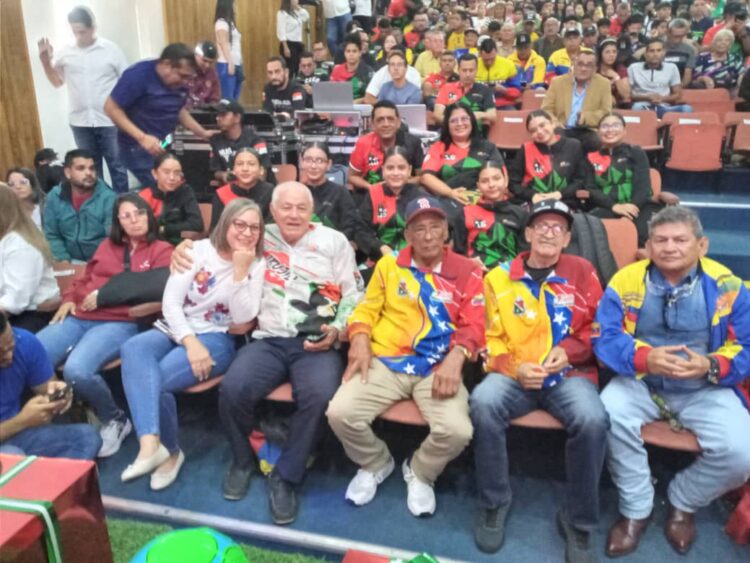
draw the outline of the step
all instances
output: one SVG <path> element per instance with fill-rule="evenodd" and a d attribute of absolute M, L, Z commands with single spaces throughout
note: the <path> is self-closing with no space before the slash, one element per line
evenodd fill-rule
<path fill-rule="evenodd" d="M 750 197 L 735 196 L 724 194 L 714 196 L 710 199 L 693 197 L 692 194 L 681 199 L 681 203 L 697 212 L 700 218 L 705 230 L 741 232 L 743 236 L 750 237 Z"/>
<path fill-rule="evenodd" d="M 708 238 L 709 244 L 708 256 L 730 268 L 735 274 L 741 277 L 745 280 L 750 280 L 750 233 L 742 231 L 716 230 L 705 230 L 705 234 Z"/>

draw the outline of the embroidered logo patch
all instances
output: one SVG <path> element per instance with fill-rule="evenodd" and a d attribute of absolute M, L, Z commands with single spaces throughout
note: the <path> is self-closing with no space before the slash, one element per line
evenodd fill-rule
<path fill-rule="evenodd" d="M 521 316 L 525 314 L 526 310 L 525 303 L 522 297 L 517 297 L 514 302 L 514 306 L 513 311 L 514 315 Z"/>

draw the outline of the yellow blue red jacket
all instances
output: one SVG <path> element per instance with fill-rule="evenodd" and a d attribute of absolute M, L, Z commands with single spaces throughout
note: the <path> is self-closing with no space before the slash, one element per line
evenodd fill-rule
<path fill-rule="evenodd" d="M 740 385 L 750 374 L 750 293 L 739 278 L 733 275 L 729 269 L 717 262 L 703 257 L 700 261 L 701 283 L 711 321 L 709 348 L 711 355 L 719 361 L 720 369 L 719 385 L 732 387 L 746 406 L 750 408 L 750 396 Z M 647 375 L 646 358 L 652 347 L 645 341 L 634 336 L 646 290 L 646 275 L 651 261 L 643 260 L 627 266 L 613 276 L 600 303 L 596 318 L 593 341 L 596 356 L 618 374 L 641 378 Z"/>
<path fill-rule="evenodd" d="M 545 80 L 548 85 L 554 77 L 564 75 L 568 73 L 572 67 L 572 62 L 570 56 L 565 48 L 561 48 L 551 54 L 547 63 L 546 75 Z M 591 49 L 582 46 L 579 51 L 591 52 Z"/>
<path fill-rule="evenodd" d="M 519 79 L 522 85 L 527 85 L 532 88 L 545 88 L 546 64 L 544 58 L 532 49 L 528 58 L 524 63 L 519 59 L 517 52 L 512 53 L 508 58 L 517 68 Z"/>
<path fill-rule="evenodd" d="M 453 346 L 461 345 L 474 355 L 484 347 L 485 338 L 484 333 L 485 312 L 481 269 L 471 260 L 447 248 L 438 272 L 420 271 L 412 261 L 411 245 L 398 252 L 382 257 L 377 263 L 363 299 L 349 318 L 348 334 L 350 339 L 356 334 L 363 333 L 370 335 L 373 354 L 393 371 L 420 376 L 428 376 Z"/>
<path fill-rule="evenodd" d="M 484 369 L 516 378 L 518 366 L 524 363 L 542 364 L 552 349 L 557 346 L 565 350 L 570 364 L 575 367 L 566 375 L 587 377 L 597 384 L 596 370 L 579 369 L 589 365 L 593 358 L 591 343 L 591 328 L 602 291 L 596 272 L 591 263 L 580 257 L 563 254 L 552 272 L 539 284 L 525 272 L 524 263 L 530 253 L 524 252 L 512 260 L 497 266 L 487 274 L 484 281 L 487 316 L 487 359 Z"/>

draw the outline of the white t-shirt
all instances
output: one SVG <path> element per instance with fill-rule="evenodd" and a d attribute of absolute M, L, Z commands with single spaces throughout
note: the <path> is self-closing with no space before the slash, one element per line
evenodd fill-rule
<path fill-rule="evenodd" d="M 228 22 L 222 18 L 215 21 L 215 32 L 221 30 L 225 31 L 229 34 L 230 50 L 232 61 L 235 65 L 242 65 L 241 34 L 234 25 L 230 26 L 229 22 Z M 218 49 L 219 56 L 217 62 L 226 63 L 229 61 L 223 56 L 221 49 Z"/>
<path fill-rule="evenodd" d="M 354 4 L 355 6 L 354 11 L 354 15 L 369 17 L 373 16 L 372 15 L 372 0 L 355 0 Z"/>
<path fill-rule="evenodd" d="M 38 250 L 30 244 L 17 232 L 12 231 L 0 240 L 0 307 L 11 314 L 16 315 L 28 310 L 36 310 L 38 305 L 49 299 L 59 296 L 59 290 L 52 267 Z"/>
<path fill-rule="evenodd" d="M 350 13 L 349 0 L 322 0 L 323 10 L 325 18 L 332 18 Z"/>
<path fill-rule="evenodd" d="M 281 10 L 277 11 L 277 37 L 279 41 L 290 41 L 302 43 L 303 27 L 304 23 L 309 20 L 309 13 L 303 7 L 296 10 L 294 15 L 291 15 L 285 11 Z"/>
<path fill-rule="evenodd" d="M 55 58 L 54 67 L 63 78 L 67 86 L 69 97 L 69 125 L 81 127 L 110 127 L 115 125 L 103 111 L 104 103 L 123 72 L 127 67 L 127 62 L 122 51 L 114 42 L 97 37 L 93 44 L 82 49 L 76 45 L 68 45 L 62 48 Z"/>
<path fill-rule="evenodd" d="M 366 93 L 371 94 L 377 98 L 383 85 L 387 82 L 391 81 L 391 77 L 388 71 L 387 64 L 375 72 L 366 89 Z M 406 75 L 406 80 L 421 89 L 421 75 L 413 66 L 407 66 Z"/>

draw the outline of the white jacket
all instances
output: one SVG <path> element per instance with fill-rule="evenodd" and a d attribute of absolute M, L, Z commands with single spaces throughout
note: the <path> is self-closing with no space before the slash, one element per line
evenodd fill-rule
<path fill-rule="evenodd" d="M 27 310 L 36 310 L 38 305 L 47 300 L 59 296 L 59 290 L 52 267 L 38 250 L 16 232 L 10 232 L 0 240 L 0 308 L 15 316 Z"/>

